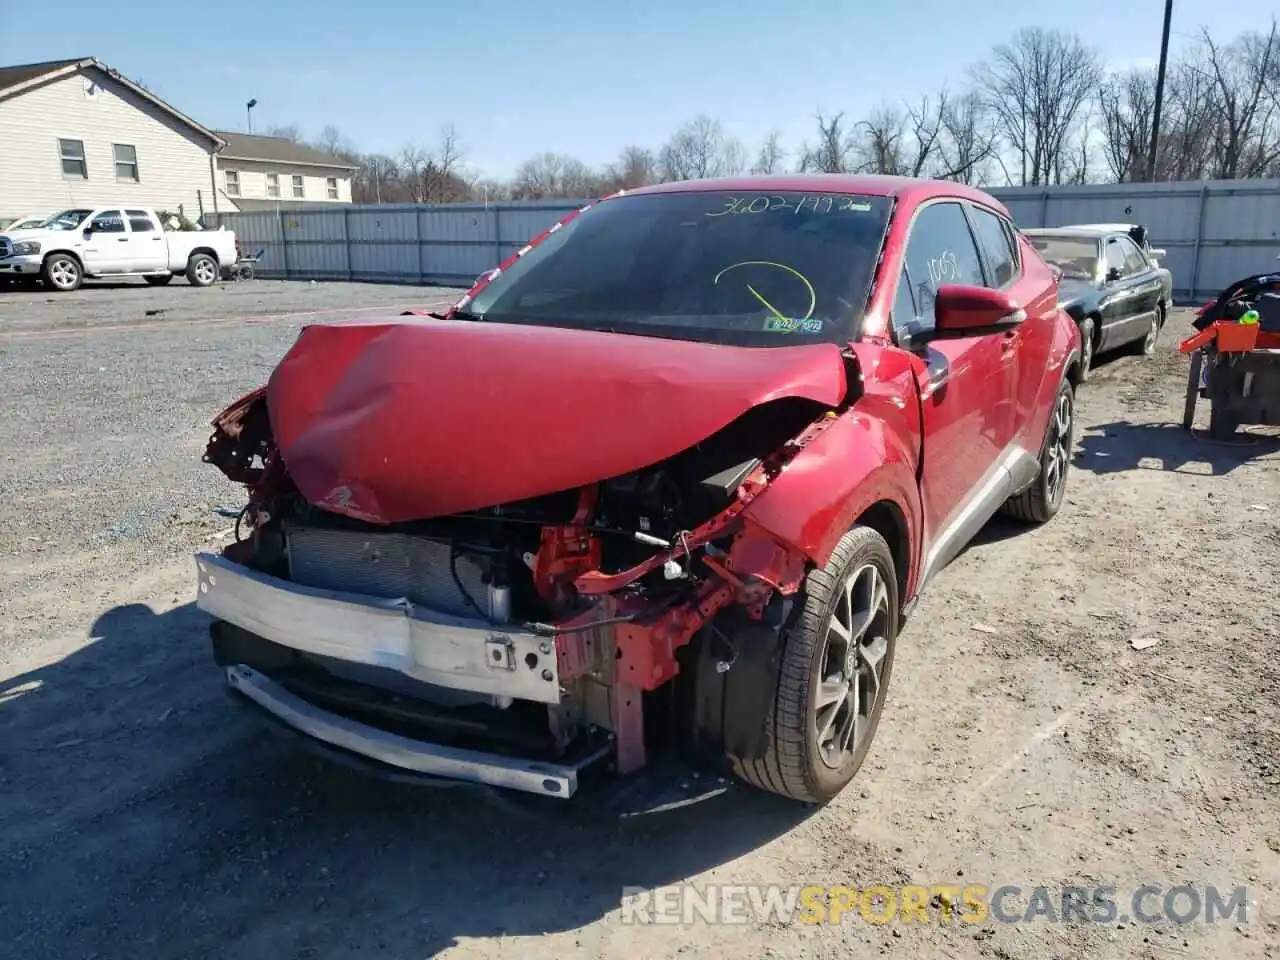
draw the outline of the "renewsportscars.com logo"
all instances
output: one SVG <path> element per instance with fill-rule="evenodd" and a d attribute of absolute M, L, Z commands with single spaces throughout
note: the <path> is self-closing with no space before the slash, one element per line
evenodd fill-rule
<path fill-rule="evenodd" d="M 621 922 L 629 924 L 836 924 L 858 920 L 871 923 L 957 923 L 974 925 L 992 921 L 1011 924 L 1048 923 L 1211 923 L 1223 920 L 1247 923 L 1248 894 L 1243 886 L 1225 892 L 1213 887 L 1143 885 L 1125 893 L 1111 886 L 1022 887 L 948 884 L 862 887 L 816 885 L 812 886 L 742 885 L 676 885 L 654 889 L 625 887 L 621 903 Z"/>

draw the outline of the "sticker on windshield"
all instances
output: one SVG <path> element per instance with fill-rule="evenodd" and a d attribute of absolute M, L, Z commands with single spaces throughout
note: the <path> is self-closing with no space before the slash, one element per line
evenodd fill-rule
<path fill-rule="evenodd" d="M 775 316 L 770 316 L 765 319 L 764 326 L 764 332 L 781 333 L 821 333 L 824 327 L 824 321 L 816 317 L 798 318 Z"/>

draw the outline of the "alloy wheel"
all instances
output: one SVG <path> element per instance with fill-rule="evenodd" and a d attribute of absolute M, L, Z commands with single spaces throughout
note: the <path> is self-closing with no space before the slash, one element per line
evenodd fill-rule
<path fill-rule="evenodd" d="M 74 262 L 67 259 L 60 259 L 55 261 L 50 265 L 49 276 L 51 281 L 58 289 L 67 290 L 72 289 L 79 280 L 79 272 Z"/>
<path fill-rule="evenodd" d="M 1069 391 L 1062 391 L 1054 408 L 1046 452 L 1045 475 L 1045 493 L 1050 503 L 1057 503 L 1065 488 L 1065 482 L 1071 450 L 1073 409 L 1072 397 Z"/>
<path fill-rule="evenodd" d="M 871 719 L 884 692 L 883 675 L 889 645 L 886 630 L 889 620 L 888 593 L 879 568 L 874 564 L 865 564 L 848 574 L 841 586 L 827 629 L 826 644 L 814 697 L 814 728 L 811 732 L 824 763 L 835 770 L 843 767 L 858 751 L 871 729 Z"/>

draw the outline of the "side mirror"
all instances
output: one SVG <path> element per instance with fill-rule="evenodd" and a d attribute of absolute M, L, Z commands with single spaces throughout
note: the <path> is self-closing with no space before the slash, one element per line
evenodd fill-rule
<path fill-rule="evenodd" d="M 1165 249 L 1157 248 L 1151 248 L 1148 252 L 1150 257 L 1157 259 L 1162 259 L 1167 256 L 1167 252 Z"/>
<path fill-rule="evenodd" d="M 1108 269 L 1105 278 L 1106 282 L 1111 282 L 1119 280 L 1122 277 L 1119 268 L 1112 267 Z"/>
<path fill-rule="evenodd" d="M 86 240 L 91 239 L 92 229 L 87 226 L 83 231 L 82 237 Z"/>
<path fill-rule="evenodd" d="M 1025 311 L 1008 293 L 984 287 L 961 285 L 944 285 L 937 290 L 934 307 L 936 336 L 949 337 L 979 336 L 1010 329 L 1026 319 Z"/>

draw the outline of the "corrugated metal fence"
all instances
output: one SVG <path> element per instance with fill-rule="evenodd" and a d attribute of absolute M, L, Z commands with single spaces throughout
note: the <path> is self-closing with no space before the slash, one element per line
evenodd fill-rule
<path fill-rule="evenodd" d="M 365 281 L 450 285 L 467 284 L 585 201 L 566 201 L 445 205 L 363 205 L 298 208 L 221 215 L 220 222 L 235 230 L 245 250 L 262 256 L 257 275 L 268 278 Z M 1149 227 L 1152 246 L 1168 250 L 1164 263 L 1173 273 L 1176 295 L 1181 299 L 1203 299 L 1239 277 L 1280 267 L 1280 181 L 1236 181 L 991 189 L 1006 204 L 1022 228 L 1096 222 L 1139 222 Z"/>

